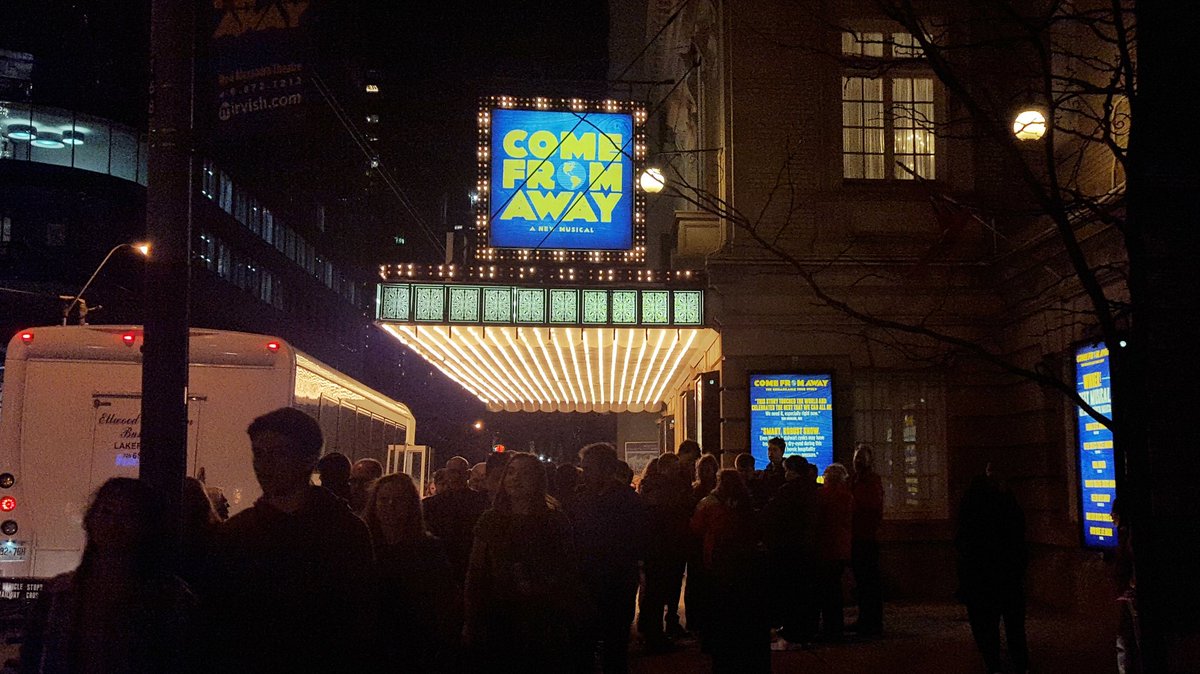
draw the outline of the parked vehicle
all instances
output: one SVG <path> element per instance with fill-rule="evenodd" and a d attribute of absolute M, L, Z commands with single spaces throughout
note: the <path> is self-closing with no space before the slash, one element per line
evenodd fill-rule
<path fill-rule="evenodd" d="M 0 579 L 45 578 L 76 567 L 84 544 L 82 517 L 93 491 L 111 476 L 138 477 L 140 460 L 141 368 L 142 329 L 138 326 L 55 326 L 26 329 L 10 340 L 6 360 L 4 402 L 0 426 Z M 353 459 L 378 458 L 389 472 L 406 471 L 423 490 L 427 468 L 425 447 L 414 446 L 415 420 L 408 408 L 299 351 L 280 339 L 262 335 L 196 328 L 190 331 L 187 473 L 223 490 L 233 514 L 250 505 L 261 495 L 253 474 L 246 428 L 255 417 L 284 405 L 299 408 L 319 420 L 325 439 L 325 452 L 338 451 Z M 0 598 L 20 588 L 8 583 L 0 592 Z"/>

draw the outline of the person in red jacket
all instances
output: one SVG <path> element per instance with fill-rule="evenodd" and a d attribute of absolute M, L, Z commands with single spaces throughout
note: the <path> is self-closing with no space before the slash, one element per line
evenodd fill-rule
<path fill-rule="evenodd" d="M 825 638 L 833 640 L 840 639 L 844 629 L 842 594 L 842 574 L 851 557 L 854 498 L 847 484 L 848 472 L 842 464 L 834 463 L 825 468 L 824 483 L 817 493 L 816 537 L 818 550 L 818 558 L 816 582 L 816 599 L 821 608 L 822 634 Z"/>
<path fill-rule="evenodd" d="M 853 458 L 854 476 L 851 482 L 851 490 L 854 500 L 852 523 L 852 565 L 857 592 L 858 610 L 858 620 L 849 628 L 864 636 L 877 636 L 882 634 L 883 624 L 882 582 L 880 568 L 880 550 L 878 534 L 883 515 L 884 492 L 880 476 L 872 470 L 873 458 L 871 446 L 861 442 L 856 448 Z"/>

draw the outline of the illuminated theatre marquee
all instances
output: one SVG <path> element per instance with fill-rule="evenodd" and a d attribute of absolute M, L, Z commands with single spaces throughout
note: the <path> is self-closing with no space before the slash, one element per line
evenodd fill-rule
<path fill-rule="evenodd" d="M 645 200 L 634 184 L 645 158 L 645 110 L 637 103 L 572 99 L 493 97 L 481 100 L 479 112 L 477 229 L 482 243 L 475 256 L 481 260 L 555 261 L 610 263 L 614 262 L 641 263 L 645 255 Z"/>
<path fill-rule="evenodd" d="M 693 378 L 701 364 L 711 361 L 711 352 L 720 350 L 718 333 L 705 325 L 703 295 L 700 289 L 654 288 L 549 287 L 421 282 L 383 284 L 378 287 L 376 318 L 383 329 L 495 411 L 558 412 L 657 412 Z"/>

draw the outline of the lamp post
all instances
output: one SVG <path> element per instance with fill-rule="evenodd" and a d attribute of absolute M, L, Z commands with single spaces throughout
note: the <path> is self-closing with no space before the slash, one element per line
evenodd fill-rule
<path fill-rule="evenodd" d="M 126 247 L 136 250 L 148 258 L 150 247 L 148 243 L 135 244 L 127 243 L 122 243 L 113 247 L 107 254 L 78 293 L 72 298 L 70 304 L 63 310 L 63 326 L 67 325 L 70 313 L 76 305 L 81 305 L 80 324 L 86 325 L 86 302 L 82 300 L 83 295 L 113 255 L 119 250 Z"/>

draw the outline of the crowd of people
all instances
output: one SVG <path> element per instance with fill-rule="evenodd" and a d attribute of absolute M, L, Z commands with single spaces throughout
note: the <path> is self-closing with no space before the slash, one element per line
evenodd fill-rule
<path fill-rule="evenodd" d="M 423 498 L 412 478 L 402 473 L 383 476 L 379 462 L 321 453 L 323 436 L 315 419 L 287 407 L 255 419 L 248 429 L 254 472 L 264 494 L 255 504 L 227 519 L 214 507 L 212 490 L 190 479 L 183 506 L 182 558 L 170 563 L 156 495 L 142 482 L 114 477 L 99 489 L 85 517 L 87 546 L 78 570 L 50 581 L 35 608 L 22 650 L 21 669 L 27 672 L 126 671 L 186 671 L 236 666 L 244 671 L 370 671 L 402 667 L 421 672 L 468 671 L 496 666 L 524 672 L 626 672 L 633 624 L 646 652 L 672 651 L 679 639 L 696 637 L 718 672 L 770 672 L 770 649 L 798 647 L 818 639 L 838 640 L 847 628 L 869 637 L 883 632 L 877 532 L 882 518 L 883 490 L 866 445 L 856 448 L 852 473 L 835 462 L 818 481 L 816 468 L 799 455 L 786 456 L 783 439 L 770 440 L 767 466 L 758 471 L 750 454 L 737 455 L 730 470 L 690 440 L 653 460 L 635 477 L 610 443 L 589 444 L 579 452 L 579 465 L 548 466 L 530 453 L 494 453 L 475 467 L 456 456 L 432 475 L 433 495 Z M 844 575 L 852 571 L 859 607 L 857 624 L 843 625 Z"/>

